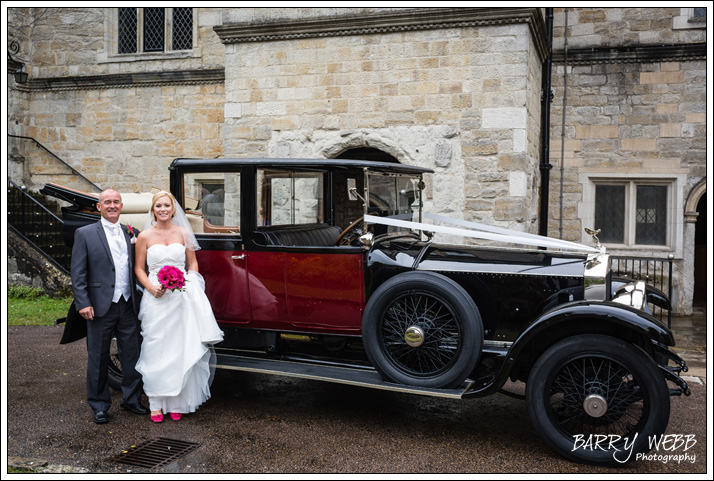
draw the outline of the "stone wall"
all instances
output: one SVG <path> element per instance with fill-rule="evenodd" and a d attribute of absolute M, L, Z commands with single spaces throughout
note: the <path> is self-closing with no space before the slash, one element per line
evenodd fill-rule
<path fill-rule="evenodd" d="M 551 163 L 559 167 L 562 159 L 565 165 L 564 218 L 568 220 L 563 237 L 572 240 L 581 240 L 582 225 L 576 221 L 582 217 L 576 206 L 583 200 L 579 174 L 591 172 L 617 172 L 635 174 L 668 173 L 674 175 L 684 174 L 687 178 L 681 193 L 685 198 L 692 186 L 706 175 L 706 65 L 704 61 L 641 63 L 633 63 L 572 66 L 568 68 L 568 84 L 564 154 L 561 159 L 561 144 L 563 92 L 563 66 L 556 67 L 554 82 L 555 100 L 552 107 Z M 558 212 L 552 209 L 548 231 L 557 231 Z M 554 187 L 560 184 L 560 169 L 554 168 L 551 176 Z M 559 189 L 551 189 L 551 206 L 559 204 Z"/>
<path fill-rule="evenodd" d="M 58 268 L 43 255 L 10 229 L 7 230 L 7 246 L 8 250 L 7 267 L 7 279 L 8 285 L 15 285 L 37 287 L 43 289 L 46 293 L 57 296 L 66 296 L 71 295 L 71 278 Z"/>
<path fill-rule="evenodd" d="M 626 45 L 657 45 L 698 43 L 707 41 L 706 23 L 688 22 L 684 18 L 687 8 L 636 8 L 568 8 L 568 26 L 567 39 L 569 48 L 615 47 Z M 554 17 L 553 50 L 558 51 L 564 48 L 565 32 L 565 13 L 563 8 L 554 8 Z"/>
<path fill-rule="evenodd" d="M 379 32 L 372 34 L 304 37 L 292 40 L 261 39 L 235 40 L 223 33 L 226 46 L 226 104 L 225 149 L 228 156 L 240 155 L 262 157 L 334 157 L 351 148 L 372 147 L 385 151 L 403 163 L 432 168 L 436 173 L 430 180 L 431 199 L 427 196 L 427 209 L 522 230 L 532 229 L 538 154 L 540 79 L 541 60 L 528 24 L 516 23 L 508 25 L 415 30 L 397 33 Z M 273 18 L 271 23 L 234 25 L 232 31 L 260 31 L 265 24 L 281 29 L 280 19 Z M 343 23 L 355 22 L 354 17 L 341 19 Z"/>
<path fill-rule="evenodd" d="M 26 46 L 31 78 L 46 78 L 122 74 L 128 72 L 175 71 L 222 67 L 224 63 L 224 49 L 212 28 L 220 19 L 221 8 L 194 8 L 196 28 L 194 50 L 161 53 L 157 54 L 116 55 L 116 7 L 72 8 L 71 7 L 23 9 L 29 11 L 31 26 L 31 44 Z"/>
<path fill-rule="evenodd" d="M 609 246 L 608 251 L 614 254 L 651 257 L 675 256 L 675 297 L 679 313 L 691 310 L 691 276 L 681 274 L 685 265 L 691 264 L 692 248 L 685 235 L 685 203 L 693 187 L 706 178 L 706 63 L 704 51 L 695 43 L 706 42 L 706 31 L 700 23 L 683 24 L 678 18 L 688 9 L 668 8 L 580 9 L 569 9 L 567 34 L 568 58 L 564 51 L 565 16 L 562 8 L 555 11 L 553 88 L 555 96 L 551 109 L 551 138 L 550 161 L 552 165 L 548 235 L 558 237 L 561 225 L 560 210 L 562 205 L 562 232 L 565 239 L 586 242 L 590 241 L 583 227 L 593 228 L 594 211 L 592 178 L 644 179 L 654 182 L 669 182 L 672 186 L 669 202 L 670 229 L 667 246 Z M 565 128 L 563 133 L 563 107 L 565 103 Z"/>
<path fill-rule="evenodd" d="M 18 97 L 26 95 L 26 109 L 16 108 L 16 134 L 32 137 L 99 186 L 111 185 L 127 193 L 168 186 L 168 165 L 174 157 L 262 156 L 283 157 L 333 157 L 350 148 L 371 147 L 383 150 L 405 163 L 435 168 L 436 173 L 429 181 L 428 209 L 532 232 L 537 210 L 540 71 L 544 52 L 541 13 L 534 8 L 503 12 L 498 9 L 378 9 L 374 8 L 240 9 L 196 9 L 195 48 L 191 51 L 156 54 L 116 55 L 116 8 L 34 8 L 21 11 L 28 16 L 27 42 L 23 47 L 30 70 L 30 84 L 18 87 Z M 242 22 L 253 29 L 263 27 L 269 36 L 277 29 L 313 22 L 350 26 L 358 22 L 379 27 L 333 36 L 237 41 L 222 39 L 216 31 Z M 65 179 L 69 170 L 48 156 L 24 153 L 24 164 L 14 170 L 31 176 L 23 183 L 31 187 Z M 214 75 L 209 82 L 195 81 L 201 72 L 225 68 L 225 78 Z M 382 31 L 385 20 L 394 24 Z"/>
<path fill-rule="evenodd" d="M 223 155 L 222 129 L 225 98 L 222 73 L 224 49 L 212 28 L 221 19 L 217 9 L 195 9 L 197 46 L 191 51 L 172 52 L 165 55 L 116 55 L 109 40 L 115 33 L 116 8 L 10 8 L 12 20 L 14 36 L 21 44 L 19 58 L 29 66 L 30 80 L 25 86 L 11 82 L 15 90 L 9 109 L 9 134 L 33 138 L 71 167 L 65 166 L 45 150 L 25 140 L 10 138 L 10 151 L 16 153 L 11 176 L 24 176 L 22 183 L 32 189 L 38 189 L 47 182 L 56 182 L 91 191 L 89 184 L 72 178 L 71 168 L 101 187 L 112 186 L 124 192 L 149 191 L 152 187 L 169 188 L 168 164 L 176 157 L 218 157 Z"/>
<path fill-rule="evenodd" d="M 224 94 L 222 85 L 178 86 L 50 91 L 34 94 L 30 109 L 31 122 L 25 129 L 25 135 L 34 138 L 100 187 L 111 186 L 123 192 L 145 192 L 154 187 L 169 188 L 169 164 L 175 157 L 217 157 L 223 154 L 222 130 Z M 63 168 L 58 162 L 47 156 L 34 156 L 29 167 L 34 185 L 43 185 L 62 174 Z"/>

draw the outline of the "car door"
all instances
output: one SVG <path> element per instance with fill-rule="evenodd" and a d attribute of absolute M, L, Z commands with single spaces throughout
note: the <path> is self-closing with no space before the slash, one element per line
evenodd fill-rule
<path fill-rule="evenodd" d="M 241 223 L 240 172 L 219 172 L 183 172 L 182 180 L 183 204 L 201 248 L 196 253 L 199 269 L 205 281 L 205 291 L 217 320 L 221 323 L 235 325 L 248 324 L 252 320 L 245 249 L 240 227 Z"/>
<path fill-rule="evenodd" d="M 272 329 L 358 333 L 361 327 L 361 317 L 364 306 L 364 273 L 363 264 L 364 252 L 358 247 L 336 246 L 335 242 L 341 231 L 339 227 L 330 225 L 325 216 L 325 199 L 332 191 L 326 184 L 327 175 L 322 171 L 297 171 L 289 169 L 267 168 L 256 171 L 256 214 L 255 249 L 248 253 L 248 281 L 254 322 L 261 327 Z"/>
<path fill-rule="evenodd" d="M 335 329 L 343 332 L 348 331 L 356 333 L 361 329 L 362 314 L 364 307 L 364 279 L 363 256 L 362 252 L 346 252 L 354 249 L 347 247 L 334 247 L 315 252 L 285 252 L 285 283 L 287 312 L 290 324 L 297 327 L 316 329 Z"/>

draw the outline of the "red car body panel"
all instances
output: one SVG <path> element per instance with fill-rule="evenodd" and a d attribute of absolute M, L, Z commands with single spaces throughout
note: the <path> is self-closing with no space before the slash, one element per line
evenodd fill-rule
<path fill-rule="evenodd" d="M 363 254 L 308 254 L 287 252 L 285 263 L 285 279 L 286 299 L 290 324 L 296 327 L 315 329 L 335 329 L 345 333 L 357 334 L 361 331 L 362 315 L 365 304 Z"/>
<path fill-rule="evenodd" d="M 239 256 L 247 253 L 239 251 L 226 251 L 201 249 L 195 252 L 199 266 L 199 270 L 206 282 L 206 294 L 210 302 L 217 320 L 222 323 L 228 323 L 232 325 L 249 324 L 252 320 L 249 294 L 247 268 L 244 261 L 232 259 L 232 256 Z"/>
<path fill-rule="evenodd" d="M 230 325 L 248 325 L 252 328 L 273 330 L 318 331 L 356 335 L 360 333 L 365 300 L 364 279 L 364 262 L 362 254 L 345 254 L 289 252 L 239 251 L 215 251 L 199 250 L 196 255 L 206 282 L 206 291 L 218 322 Z"/>

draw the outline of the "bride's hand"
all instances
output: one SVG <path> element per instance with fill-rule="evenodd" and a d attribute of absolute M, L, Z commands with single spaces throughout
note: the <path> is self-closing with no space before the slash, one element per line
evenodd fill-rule
<path fill-rule="evenodd" d="M 161 298 L 165 293 L 163 286 L 159 285 L 153 285 L 148 289 L 152 296 L 156 298 Z"/>

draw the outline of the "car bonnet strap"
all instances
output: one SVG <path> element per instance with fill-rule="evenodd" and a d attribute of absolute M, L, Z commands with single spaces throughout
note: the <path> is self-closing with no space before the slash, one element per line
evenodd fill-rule
<path fill-rule="evenodd" d="M 592 253 L 597 253 L 601 252 L 596 248 L 572 242 L 490 226 L 433 214 L 424 213 L 423 216 L 428 219 L 444 223 L 461 226 L 456 227 L 401 220 L 390 217 L 382 217 L 370 215 L 364 215 L 364 222 L 404 228 L 474 238 L 514 244 L 526 245 Z"/>

